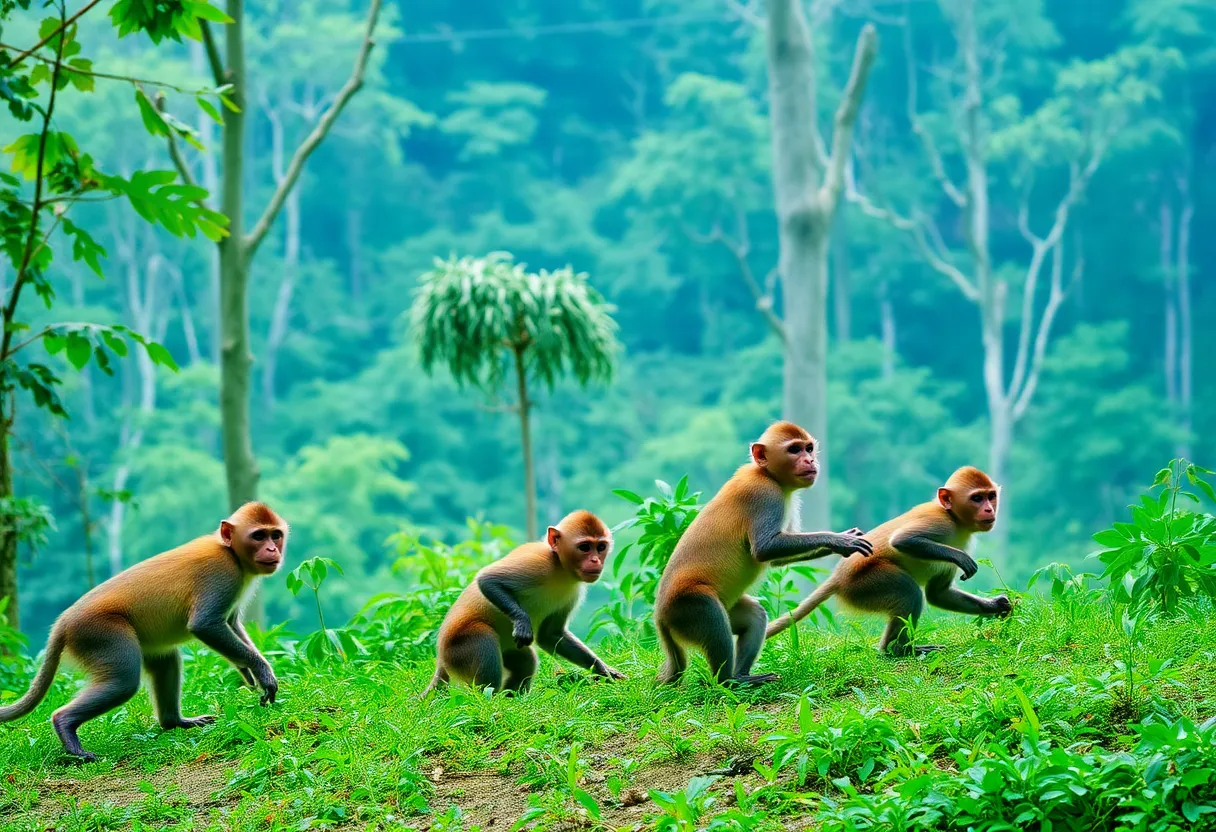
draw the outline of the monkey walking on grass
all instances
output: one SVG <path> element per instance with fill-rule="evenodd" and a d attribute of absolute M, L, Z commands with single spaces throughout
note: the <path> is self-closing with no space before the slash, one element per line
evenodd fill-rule
<path fill-rule="evenodd" d="M 1008 617 L 1013 605 L 1005 594 L 987 598 L 968 593 L 954 586 L 956 576 L 967 581 L 979 568 L 966 549 L 973 534 L 989 532 L 996 524 L 999 488 L 985 473 L 973 467 L 961 467 L 937 491 L 936 499 L 918 506 L 869 532 L 865 537 L 873 546 L 873 556 L 867 559 L 846 558 L 795 610 L 774 620 L 767 628 L 766 638 L 771 638 L 807 616 L 819 605 L 835 594 L 846 606 L 863 611 L 884 614 L 889 618 L 878 649 L 899 656 L 938 650 L 940 645 L 912 645 L 911 632 L 923 611 L 925 601 L 941 609 L 985 617 Z"/>
<path fill-rule="evenodd" d="M 289 526 L 264 503 L 248 503 L 220 523 L 219 530 L 132 566 L 88 592 L 62 614 L 51 628 L 43 663 L 26 694 L 10 706 L 0 707 L 0 722 L 11 721 L 32 712 L 47 694 L 64 651 L 76 659 L 89 675 L 90 682 L 73 700 L 55 712 L 51 722 L 67 753 L 89 762 L 97 757 L 82 748 L 76 732 L 83 723 L 124 704 L 138 691 L 142 667 L 150 676 L 152 702 L 162 729 L 189 728 L 213 723 L 214 715 L 183 716 L 180 707 L 182 665 L 177 646 L 193 636 L 233 663 L 246 684 L 262 689 L 261 704 L 273 703 L 279 686 L 269 663 L 253 645 L 240 620 L 241 607 L 257 579 L 274 573 L 283 562 Z"/>
<path fill-rule="evenodd" d="M 757 599 L 744 594 L 770 564 L 784 565 L 836 554 L 870 556 L 871 546 L 856 528 L 842 534 L 827 532 L 799 533 L 788 530 L 797 524 L 797 492 L 813 485 L 819 473 L 816 440 L 799 426 L 781 421 L 770 426 L 750 448 L 751 461 L 740 468 L 696 517 L 677 544 L 661 578 L 656 603 L 655 622 L 667 659 L 658 681 L 665 683 L 677 682 L 687 668 L 686 646 L 703 651 L 718 682 L 731 685 L 776 681 L 777 674 L 750 674 L 763 645 L 767 616 Z"/>
<path fill-rule="evenodd" d="M 449 610 L 439 630 L 436 674 L 423 694 L 427 695 L 453 678 L 476 687 L 489 687 L 499 691 L 524 692 L 530 687 L 538 663 L 533 641 L 542 649 L 606 678 L 623 679 L 624 675 L 609 666 L 568 630 L 568 622 L 583 597 L 585 585 L 599 580 L 612 547 L 612 536 L 606 525 L 591 512 L 576 510 L 548 529 L 545 540 L 523 544 L 498 561 L 482 569 Z"/>

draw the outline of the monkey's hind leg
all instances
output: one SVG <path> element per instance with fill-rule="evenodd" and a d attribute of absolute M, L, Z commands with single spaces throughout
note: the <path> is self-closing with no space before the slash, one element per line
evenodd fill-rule
<path fill-rule="evenodd" d="M 504 652 L 502 658 L 505 675 L 503 686 L 504 691 L 525 693 L 530 687 L 537 668 L 538 661 L 536 651 L 530 647 L 524 649 Z"/>
<path fill-rule="evenodd" d="M 129 625 L 93 620 L 75 623 L 67 638 L 67 647 L 82 664 L 90 677 L 90 682 L 72 701 L 52 714 L 52 724 L 66 751 L 84 761 L 96 760 L 96 755 L 82 749 L 77 732 L 82 723 L 125 704 L 139 690 L 141 653 L 137 637 Z"/>
<path fill-rule="evenodd" d="M 422 697 L 426 697 L 441 687 L 446 687 L 449 681 L 449 675 L 447 670 L 441 661 L 437 661 L 437 665 L 435 673 L 431 680 L 422 693 Z"/>
<path fill-rule="evenodd" d="M 753 684 L 772 680 L 766 676 L 739 675 L 736 671 L 735 639 L 726 609 L 716 595 L 703 591 L 689 591 L 673 599 L 665 612 L 664 621 L 672 636 L 685 643 L 697 645 L 703 650 L 711 670 L 720 684 L 727 685 Z"/>
<path fill-rule="evenodd" d="M 923 654 L 941 649 L 941 645 L 912 645 L 912 633 L 923 611 L 924 603 L 924 596 L 920 587 L 913 578 L 899 569 L 897 577 L 893 575 L 887 589 L 884 606 L 890 617 L 879 644 L 879 650 L 897 657 Z"/>
<path fill-rule="evenodd" d="M 657 680 L 660 684 L 675 684 L 681 679 L 687 667 L 687 657 L 683 648 L 675 639 L 666 627 L 660 624 L 656 628 L 666 655 L 666 659 Z"/>
<path fill-rule="evenodd" d="M 449 674 L 478 688 L 491 687 L 496 691 L 503 690 L 503 658 L 497 635 L 489 626 L 473 628 L 454 638 L 442 648 L 442 661 Z"/>
<path fill-rule="evenodd" d="M 212 715 L 202 715 L 195 717 L 183 717 L 180 708 L 182 663 L 179 651 L 175 649 L 168 653 L 144 657 L 143 662 L 151 680 L 151 698 L 160 726 L 167 731 L 176 728 L 195 728 L 213 723 L 217 718 Z"/>
<path fill-rule="evenodd" d="M 732 632 L 737 636 L 736 655 L 736 677 L 747 678 L 755 682 L 777 681 L 781 677 L 774 673 L 751 675 L 751 668 L 758 657 L 764 643 L 767 624 L 767 614 L 761 605 L 754 598 L 744 595 L 730 611 L 729 616 Z"/>

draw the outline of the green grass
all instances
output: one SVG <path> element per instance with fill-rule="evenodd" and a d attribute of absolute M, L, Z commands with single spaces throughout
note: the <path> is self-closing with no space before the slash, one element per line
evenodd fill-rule
<path fill-rule="evenodd" d="M 654 685 L 660 654 L 624 638 L 600 646 L 607 660 L 630 676 L 626 682 L 601 682 L 546 656 L 532 691 L 520 698 L 488 697 L 457 687 L 423 702 L 418 695 L 434 670 L 425 646 L 374 645 L 366 658 L 315 664 L 272 634 L 263 642 L 282 684 L 278 703 L 263 709 L 226 663 L 201 647 L 186 668 L 184 713 L 220 713 L 218 724 L 189 732 L 157 730 L 146 694 L 81 729 L 82 741 L 100 760 L 80 767 L 67 762 L 47 718 L 76 688 L 80 678 L 62 672 L 49 698 L 32 716 L 0 727 L 0 830 L 508 829 L 522 817 L 531 828 L 754 829 L 988 829 L 1213 828 L 1216 805 L 1216 727 L 1193 728 L 1187 740 L 1152 743 L 1137 734 L 1138 722 L 1196 726 L 1216 713 L 1216 632 L 1204 601 L 1146 623 L 1130 637 L 1101 598 L 1071 602 L 1023 597 L 1009 621 L 979 623 L 944 613 L 929 616 L 930 637 L 948 648 L 923 658 L 894 660 L 876 654 L 873 635 L 845 619 L 840 633 L 802 627 L 798 646 L 786 635 L 767 645 L 758 669 L 782 673 L 781 682 L 738 694 L 708 683 L 701 660 L 677 689 Z M 0 689 L 23 690 L 33 664 L 0 675 Z"/>

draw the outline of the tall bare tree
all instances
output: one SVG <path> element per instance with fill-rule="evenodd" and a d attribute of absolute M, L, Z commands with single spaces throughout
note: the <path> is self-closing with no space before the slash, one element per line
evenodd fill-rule
<path fill-rule="evenodd" d="M 229 85 L 235 107 L 224 113 L 221 135 L 221 211 L 230 219 L 229 234 L 218 243 L 220 267 L 220 403 L 222 419 L 222 440 L 230 508 L 256 498 L 259 473 L 252 447 L 250 428 L 251 351 L 249 346 L 248 279 L 252 260 L 291 194 L 310 155 L 321 145 L 348 103 L 362 86 L 381 9 L 381 0 L 370 1 L 362 43 L 349 76 L 291 157 L 257 222 L 246 232 L 244 220 L 244 184 L 245 127 L 252 104 L 245 61 L 244 0 L 228 0 L 223 56 L 210 26 L 204 23 L 202 31 L 208 63 L 217 86 Z M 181 176 L 188 182 L 194 182 L 189 167 L 171 138 L 170 149 Z"/>
<path fill-rule="evenodd" d="M 1011 118 L 998 110 L 1011 107 L 1008 96 L 994 108 L 989 99 L 999 87 L 1008 49 L 999 39 L 982 41 L 975 0 L 940 0 L 957 48 L 952 60 L 932 70 L 943 91 L 940 122 L 948 125 L 950 153 L 943 153 L 933 132 L 917 108 L 918 67 L 914 59 L 910 26 L 904 30 L 909 120 L 942 198 L 959 219 L 964 257 L 960 258 L 931 210 L 915 207 L 907 216 L 878 205 L 857 191 L 849 177 L 848 196 L 866 212 L 908 232 L 927 265 L 950 281 L 979 311 L 984 384 L 990 424 L 988 470 L 998 482 L 1007 481 L 1015 428 L 1032 403 L 1055 321 L 1067 294 L 1064 237 L 1074 213 L 1096 171 L 1109 155 L 1113 142 L 1140 106 L 1155 96 L 1154 75 L 1160 72 L 1164 56 L 1156 50 L 1133 47 L 1089 63 L 1076 62 L 1058 72 L 1054 94 L 1033 111 Z M 995 265 L 991 246 L 993 195 L 1011 200 L 1017 231 L 1029 247 L 1029 259 L 1023 263 Z M 1032 221 L 1033 208 L 1041 204 L 1046 188 L 1036 189 L 1036 179 L 1060 172 L 1064 177 L 1063 193 L 1055 197 L 1047 220 Z M 1012 4 L 981 9 L 989 26 L 1000 25 L 1002 15 L 1026 15 L 1026 9 Z M 1007 347 L 1006 330 L 1012 320 L 1016 331 L 1011 363 Z M 994 534 L 1003 551 L 1010 524 L 1005 521 Z M 1075 282 L 1084 263 L 1076 251 L 1069 270 Z M 1046 226 L 1046 233 L 1035 232 L 1033 225 Z M 1047 283 L 1046 298 L 1041 297 L 1044 278 Z"/>
<path fill-rule="evenodd" d="M 805 427 L 818 438 L 823 449 L 831 448 L 827 440 L 827 300 L 830 233 L 844 188 L 845 174 L 860 104 L 878 48 L 874 25 L 866 24 L 858 38 L 850 75 L 836 112 L 829 152 L 817 125 L 815 64 L 810 29 L 797 0 L 771 0 L 768 5 L 767 43 L 773 159 L 772 172 L 779 232 L 779 265 L 784 311 L 780 332 L 784 346 L 783 415 Z M 830 526 L 829 469 L 825 458 L 821 482 L 808 499 L 802 516 L 808 527 L 823 528 Z"/>

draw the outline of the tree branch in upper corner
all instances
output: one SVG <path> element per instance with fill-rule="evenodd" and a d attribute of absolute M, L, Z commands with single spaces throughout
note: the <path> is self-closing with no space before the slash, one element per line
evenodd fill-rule
<path fill-rule="evenodd" d="M 374 44 L 374 33 L 381 7 L 381 0 L 372 0 L 368 15 L 363 41 L 350 77 L 339 91 L 332 103 L 322 115 L 311 132 L 296 150 L 282 179 L 271 198 L 263 214 L 244 240 L 244 248 L 250 258 L 269 230 L 283 206 L 286 197 L 297 181 L 309 156 L 324 140 L 346 105 L 363 84 L 364 74 L 369 56 Z"/>
<path fill-rule="evenodd" d="M 825 208 L 829 211 L 834 210 L 839 200 L 845 177 L 845 168 L 850 156 L 854 129 L 869 76 L 877 54 L 877 38 L 875 25 L 868 23 L 863 27 L 858 39 L 850 75 L 836 113 L 832 141 L 832 148 L 823 185 L 821 190 Z"/>

